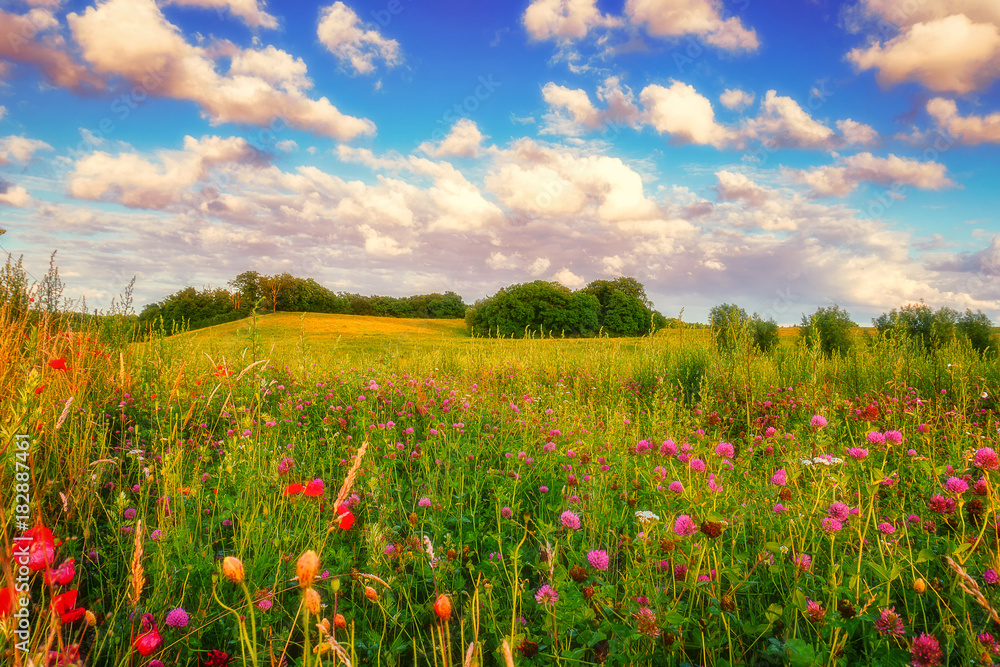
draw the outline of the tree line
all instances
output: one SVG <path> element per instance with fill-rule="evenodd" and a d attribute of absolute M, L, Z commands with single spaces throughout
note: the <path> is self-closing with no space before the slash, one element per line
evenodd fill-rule
<path fill-rule="evenodd" d="M 205 288 L 200 290 L 189 286 L 145 307 L 138 316 L 140 325 L 162 324 L 165 330 L 196 329 L 246 318 L 254 308 L 267 312 L 305 312 L 430 319 L 439 318 L 459 319 L 464 317 L 467 306 L 459 295 L 452 292 L 396 297 L 335 292 L 321 285 L 311 278 L 299 278 L 286 273 L 275 275 L 262 275 L 255 271 L 245 271 L 228 283 L 230 288 Z"/>

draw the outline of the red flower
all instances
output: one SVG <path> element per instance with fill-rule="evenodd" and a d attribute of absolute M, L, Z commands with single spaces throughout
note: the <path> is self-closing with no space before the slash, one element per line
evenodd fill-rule
<path fill-rule="evenodd" d="M 47 387 L 47 384 L 42 384 L 33 391 L 36 396 L 41 394 Z"/>
<path fill-rule="evenodd" d="M 76 665 L 80 663 L 79 644 L 70 644 L 65 646 L 62 653 L 52 650 L 48 651 L 48 659 L 47 663 L 49 666 L 58 665 Z"/>
<path fill-rule="evenodd" d="M 70 623 L 83 617 L 86 612 L 85 608 L 79 608 L 75 607 L 78 591 L 76 590 L 71 590 L 54 597 L 51 603 L 51 607 L 55 612 L 59 614 L 60 618 L 63 623 Z"/>
<path fill-rule="evenodd" d="M 216 650 L 212 650 L 208 652 L 208 661 L 205 663 L 206 667 L 228 667 L 233 658 L 227 653 Z"/>
<path fill-rule="evenodd" d="M 137 637 L 133 643 L 134 646 L 141 655 L 146 656 L 150 655 L 158 650 L 164 641 L 158 630 L 152 614 L 143 614 L 142 621 L 142 629 L 146 631 Z"/>
<path fill-rule="evenodd" d="M 353 526 L 355 519 L 353 514 L 346 505 L 342 504 L 338 510 L 339 521 L 338 522 L 339 528 L 343 530 L 348 530 Z"/>
<path fill-rule="evenodd" d="M 322 495 L 324 491 L 324 483 L 322 479 L 317 478 L 307 483 L 305 487 L 305 495 L 312 497 L 314 497 Z"/>
<path fill-rule="evenodd" d="M 59 567 L 54 570 L 50 569 L 46 570 L 45 577 L 45 584 L 55 583 L 59 585 L 66 585 L 70 583 L 75 575 L 75 558 L 69 558 L 62 563 Z"/>
<path fill-rule="evenodd" d="M 55 560 L 55 543 L 51 531 L 43 526 L 37 526 L 24 532 L 23 537 L 30 538 L 30 543 L 22 540 L 15 543 L 12 553 L 12 559 L 20 565 L 26 564 L 33 572 L 48 568 Z M 27 564 L 21 561 L 27 555 Z"/>
<path fill-rule="evenodd" d="M 302 492 L 304 488 L 301 484 L 297 483 L 293 483 L 288 485 L 284 491 L 284 496 L 296 495 Z"/>
<path fill-rule="evenodd" d="M 12 586 L 9 586 L 0 590 L 0 617 L 9 615 L 13 610 L 15 597 L 15 593 Z"/>
<path fill-rule="evenodd" d="M 59 370 L 68 371 L 69 367 L 67 366 L 65 358 L 59 358 L 57 359 L 51 360 L 47 363 L 52 369 Z"/>

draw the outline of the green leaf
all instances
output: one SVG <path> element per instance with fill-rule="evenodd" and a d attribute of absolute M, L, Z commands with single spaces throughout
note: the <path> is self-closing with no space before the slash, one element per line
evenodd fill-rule
<path fill-rule="evenodd" d="M 932 550 L 924 548 L 920 551 L 917 558 L 916 563 L 921 563 L 930 561 L 936 558 L 937 556 Z"/>
<path fill-rule="evenodd" d="M 765 616 L 769 624 L 773 623 L 782 617 L 784 609 L 781 605 L 775 603 L 770 605 L 765 612 Z"/>
<path fill-rule="evenodd" d="M 785 643 L 786 654 L 789 659 L 789 664 L 795 667 L 811 667 L 817 663 L 817 658 L 812 645 L 798 638 L 791 638 Z"/>

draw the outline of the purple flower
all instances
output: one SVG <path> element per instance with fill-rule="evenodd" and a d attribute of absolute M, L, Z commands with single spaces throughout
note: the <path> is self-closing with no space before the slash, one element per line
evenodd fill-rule
<path fill-rule="evenodd" d="M 895 606 L 887 608 L 881 609 L 879 618 L 875 622 L 876 629 L 881 636 L 887 636 L 902 637 L 905 632 L 904 626 L 901 617 L 895 611 Z"/>
<path fill-rule="evenodd" d="M 550 584 L 546 584 L 539 588 L 535 595 L 536 602 L 550 606 L 554 606 L 559 598 L 558 593 Z"/>
<path fill-rule="evenodd" d="M 977 467 L 988 470 L 997 470 L 1000 466 L 1000 460 L 995 450 L 989 447 L 984 447 L 977 450 L 974 457 L 974 462 Z"/>
<path fill-rule="evenodd" d="M 899 444 L 903 441 L 903 437 L 902 433 L 896 430 L 888 430 L 890 431 L 885 431 L 884 435 L 886 442 L 893 444 Z"/>
<path fill-rule="evenodd" d="M 137 511 L 133 508 L 129 508 L 124 511 L 124 518 L 127 520 L 131 520 L 135 518 Z"/>
<path fill-rule="evenodd" d="M 508 519 L 512 518 L 513 514 L 512 509 L 508 506 L 504 506 L 501 511 L 501 515 L 504 519 Z"/>
<path fill-rule="evenodd" d="M 868 450 L 864 448 L 855 447 L 847 448 L 847 454 L 856 460 L 864 460 L 868 455 Z"/>
<path fill-rule="evenodd" d="M 682 564 L 679 564 L 674 567 L 674 572 L 673 572 L 675 580 L 684 580 L 686 576 L 688 569 L 686 565 Z"/>
<path fill-rule="evenodd" d="M 270 599 L 261 599 L 257 604 L 258 608 L 263 611 L 267 611 L 271 608 L 273 603 Z"/>
<path fill-rule="evenodd" d="M 829 517 L 825 517 L 822 521 L 822 525 L 825 531 L 829 533 L 839 532 L 843 527 L 843 524 L 838 520 L 834 518 Z"/>
<path fill-rule="evenodd" d="M 734 454 L 734 446 L 730 443 L 725 442 L 721 442 L 716 446 L 715 451 L 716 455 L 725 458 L 733 458 Z"/>
<path fill-rule="evenodd" d="M 189 622 L 189 614 L 182 608 L 179 607 L 172 610 L 166 615 L 165 624 L 170 627 L 182 628 L 187 626 Z"/>
<path fill-rule="evenodd" d="M 425 508 L 432 506 L 431 500 L 427 497 L 421 497 L 417 504 L 418 504 L 418 507 Z"/>
<path fill-rule="evenodd" d="M 579 516 L 570 510 L 565 510 L 560 516 L 560 520 L 564 527 L 574 530 L 581 528 L 581 522 Z"/>
<path fill-rule="evenodd" d="M 958 495 L 967 491 L 969 487 L 968 483 L 959 478 L 952 476 L 945 482 L 944 486 L 945 490 L 953 494 Z"/>
<path fill-rule="evenodd" d="M 869 443 L 876 446 L 884 445 L 886 440 L 885 436 L 881 432 L 875 431 L 867 433 L 866 437 Z"/>
<path fill-rule="evenodd" d="M 683 484 L 679 481 L 675 480 L 667 487 L 672 492 L 679 494 L 682 494 L 684 490 Z"/>
<path fill-rule="evenodd" d="M 794 563 L 798 569 L 803 571 L 807 571 L 811 568 L 812 562 L 812 557 L 808 554 L 802 553 L 797 555 L 794 559 Z"/>
<path fill-rule="evenodd" d="M 943 658 L 943 654 L 938 641 L 935 637 L 923 633 L 918 637 L 914 638 L 911 644 L 911 665 L 914 667 L 936 667 L 941 664 Z"/>
<path fill-rule="evenodd" d="M 983 579 L 985 583 L 991 585 L 995 585 L 1000 582 L 1000 576 L 995 569 L 991 568 L 986 570 L 983 574 Z"/>
<path fill-rule="evenodd" d="M 598 570 L 603 571 L 607 570 L 609 563 L 609 557 L 606 551 L 602 550 L 592 550 L 587 554 L 588 561 L 592 567 Z"/>
<path fill-rule="evenodd" d="M 816 414 L 810 419 L 810 424 L 813 428 L 820 429 L 826 426 L 827 422 L 826 418 L 821 415 Z"/>
<path fill-rule="evenodd" d="M 691 469 L 697 472 L 704 472 L 706 468 L 706 465 L 704 461 L 698 458 L 695 458 L 691 460 L 689 465 Z"/>
<path fill-rule="evenodd" d="M 882 522 L 877 525 L 877 529 L 884 534 L 889 535 L 894 533 L 896 529 L 893 524 L 886 522 Z"/>
<path fill-rule="evenodd" d="M 781 503 L 776 503 L 772 509 L 774 513 L 778 514 L 782 514 L 788 512 L 788 508 L 784 507 Z"/>
<path fill-rule="evenodd" d="M 682 514 L 675 520 L 674 529 L 674 533 L 682 537 L 686 537 L 694 534 L 698 532 L 698 527 L 689 515 Z"/>
<path fill-rule="evenodd" d="M 841 502 L 833 502 L 829 507 L 827 513 L 829 517 L 838 521 L 842 522 L 847 520 L 850 514 L 850 510 L 847 505 Z"/>
<path fill-rule="evenodd" d="M 787 474 L 785 469 L 781 468 L 776 471 L 772 476 L 770 480 L 773 485 L 779 486 L 783 486 L 787 484 Z"/>

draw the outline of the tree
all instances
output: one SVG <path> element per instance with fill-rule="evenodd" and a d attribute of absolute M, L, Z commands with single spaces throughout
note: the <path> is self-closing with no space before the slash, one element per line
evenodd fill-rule
<path fill-rule="evenodd" d="M 745 310 L 734 304 L 720 304 L 711 309 L 709 315 L 710 324 L 717 349 L 730 351 L 735 350 L 740 339 L 746 336 L 749 319 Z"/>
<path fill-rule="evenodd" d="M 248 312 L 257 302 L 261 298 L 263 294 L 260 282 L 261 278 L 260 274 L 255 271 L 245 271 L 228 283 L 234 289 L 234 307 L 238 310 Z"/>
<path fill-rule="evenodd" d="M 951 308 L 941 308 L 936 312 L 922 302 L 918 304 L 909 304 L 875 318 L 873 322 L 879 333 L 890 338 L 896 337 L 909 339 L 927 351 L 937 350 L 954 341 L 957 329 L 958 313 Z"/>
<path fill-rule="evenodd" d="M 612 281 L 602 280 L 593 281 L 580 291 L 594 296 L 599 301 L 599 324 L 603 333 L 613 336 L 641 336 L 657 331 L 665 326 L 666 320 L 660 313 L 653 311 L 642 284 L 632 277 L 621 277 Z"/>
<path fill-rule="evenodd" d="M 824 355 L 843 354 L 849 350 L 853 343 L 852 332 L 857 326 L 847 311 L 835 304 L 832 306 L 818 309 L 811 317 L 803 314 L 800 332 L 800 337 L 807 346 L 818 346 Z"/>
<path fill-rule="evenodd" d="M 594 335 L 599 327 L 600 304 L 595 296 L 584 292 L 572 292 L 561 284 L 538 280 L 533 282 L 502 288 L 492 296 L 477 302 L 465 319 L 471 334 L 477 336 L 522 337 L 529 333 L 548 335 L 588 336 Z"/>
<path fill-rule="evenodd" d="M 978 310 L 974 312 L 967 308 L 965 312 L 958 320 L 956 326 L 959 334 L 968 339 L 972 347 L 982 355 L 995 354 L 998 350 L 998 343 L 990 320 L 985 314 Z"/>

